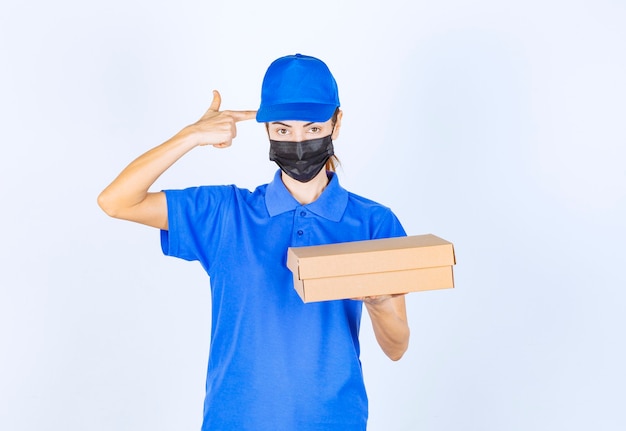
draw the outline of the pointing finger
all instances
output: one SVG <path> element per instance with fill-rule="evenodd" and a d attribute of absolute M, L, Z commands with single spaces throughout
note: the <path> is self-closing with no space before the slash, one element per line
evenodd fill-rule
<path fill-rule="evenodd" d="M 249 120 L 257 118 L 256 117 L 256 115 L 257 111 L 253 110 L 245 110 L 241 111 L 228 111 L 229 114 L 236 122 Z"/>

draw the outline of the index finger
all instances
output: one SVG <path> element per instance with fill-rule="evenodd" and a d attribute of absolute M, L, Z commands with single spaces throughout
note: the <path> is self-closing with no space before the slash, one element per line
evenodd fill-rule
<path fill-rule="evenodd" d="M 241 111 L 227 111 L 230 116 L 236 121 L 234 122 L 244 121 L 248 120 L 255 119 L 257 111 L 255 110 L 245 110 Z"/>

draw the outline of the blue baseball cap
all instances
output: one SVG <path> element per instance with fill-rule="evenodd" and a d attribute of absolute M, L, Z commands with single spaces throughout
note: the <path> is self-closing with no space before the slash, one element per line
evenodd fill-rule
<path fill-rule="evenodd" d="M 270 65 L 263 80 L 260 107 L 257 112 L 256 118 L 257 122 L 285 121 L 294 120 L 317 122 L 324 122 L 330 119 L 340 105 L 337 85 L 335 80 L 326 64 L 317 58 L 300 54 L 296 54 L 279 58 Z"/>

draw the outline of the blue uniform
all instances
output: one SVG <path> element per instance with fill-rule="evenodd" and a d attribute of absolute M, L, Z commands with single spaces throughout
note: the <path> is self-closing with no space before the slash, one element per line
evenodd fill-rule
<path fill-rule="evenodd" d="M 340 186 L 336 175 L 329 173 L 330 181 L 318 200 L 308 205 L 300 205 L 286 189 L 278 171 L 273 181 L 252 191 L 230 186 L 210 186 L 166 191 L 169 231 L 161 231 L 161 243 L 165 254 L 189 260 L 198 260 L 210 276 L 212 296 L 212 329 L 202 430 L 306 431 L 311 430 L 365 431 L 367 419 L 367 399 L 362 376 L 358 335 L 362 309 L 361 301 L 343 300 L 304 304 L 293 288 L 292 274 L 286 266 L 287 247 L 305 246 L 406 235 L 403 228 L 389 208 L 348 192 Z"/>

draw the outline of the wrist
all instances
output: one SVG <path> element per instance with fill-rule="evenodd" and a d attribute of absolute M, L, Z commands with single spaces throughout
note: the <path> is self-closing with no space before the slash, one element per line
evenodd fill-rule
<path fill-rule="evenodd" d="M 393 309 L 391 302 L 392 297 L 387 295 L 381 296 L 364 297 L 362 300 L 369 312 L 373 312 L 377 314 L 389 312 Z"/>
<path fill-rule="evenodd" d="M 190 149 L 194 148 L 201 145 L 200 139 L 198 134 L 193 124 L 185 127 L 176 134 L 174 138 L 182 144 Z"/>

